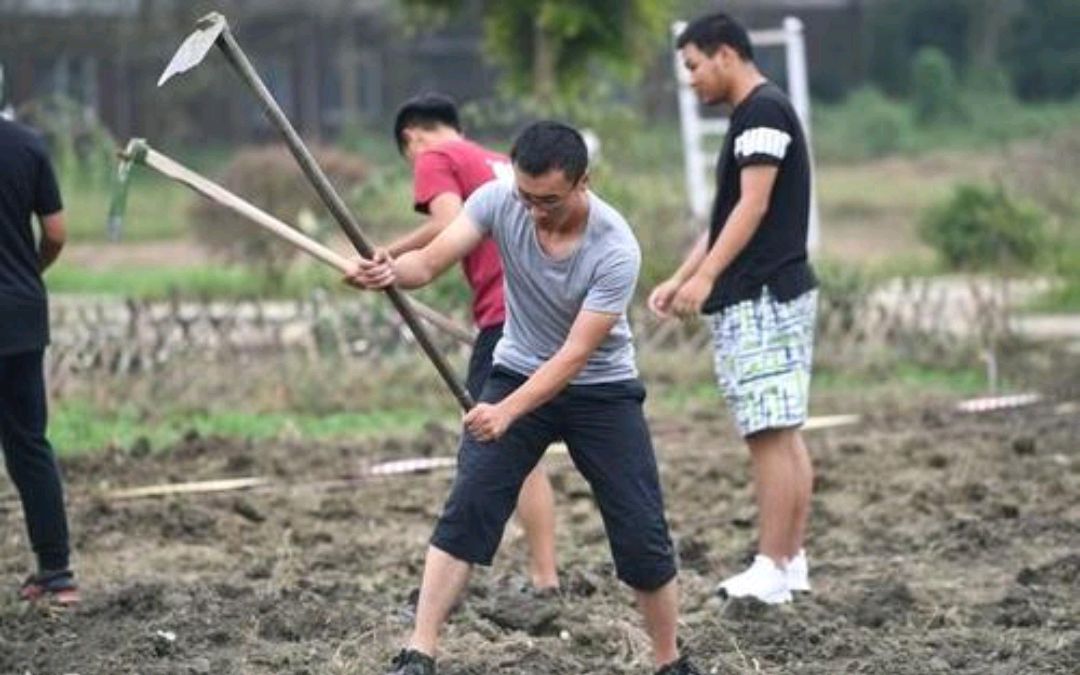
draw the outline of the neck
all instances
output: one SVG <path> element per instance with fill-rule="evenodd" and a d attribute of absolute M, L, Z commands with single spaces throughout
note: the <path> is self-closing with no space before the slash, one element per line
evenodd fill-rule
<path fill-rule="evenodd" d="M 431 131 L 424 137 L 420 150 L 426 150 L 450 141 L 460 140 L 464 137 L 457 131 L 448 127 L 442 127 Z"/>
<path fill-rule="evenodd" d="M 745 100 L 755 88 L 767 80 L 757 69 L 752 63 L 748 62 L 742 68 L 734 83 L 731 91 L 730 102 L 733 106 L 737 106 Z"/>
<path fill-rule="evenodd" d="M 557 224 L 552 224 L 543 229 L 549 234 L 559 237 L 573 237 L 583 232 L 587 224 L 589 209 L 589 202 L 586 194 L 584 194 L 579 204 L 570 212 L 565 220 Z"/>

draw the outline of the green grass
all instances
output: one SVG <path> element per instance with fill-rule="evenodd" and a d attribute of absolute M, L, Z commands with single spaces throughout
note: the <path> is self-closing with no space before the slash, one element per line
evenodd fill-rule
<path fill-rule="evenodd" d="M 1052 265 L 1054 274 L 1060 279 L 1060 284 L 1041 296 L 1036 298 L 1029 304 L 1028 309 L 1041 312 L 1058 313 L 1071 313 L 1080 312 L 1080 222 L 1074 221 L 1070 224 L 1063 224 L 1063 230 L 1055 246 Z"/>
<path fill-rule="evenodd" d="M 184 236 L 189 232 L 187 211 L 195 196 L 189 189 L 163 177 L 151 169 L 136 166 L 131 169 L 127 203 L 122 231 L 122 240 L 133 242 L 160 241 Z M 69 237 L 72 242 L 98 242 L 107 240 L 106 221 L 112 197 L 115 165 L 104 166 L 57 166 L 62 196 L 68 220 Z M 165 152 L 185 165 L 212 178 L 228 159 L 229 150 L 222 146 L 210 146 L 203 148 L 169 148 Z"/>
<path fill-rule="evenodd" d="M 897 363 L 869 369 L 865 372 L 856 372 L 819 368 L 813 373 L 812 392 L 833 393 L 848 391 L 860 391 L 866 394 L 888 391 L 895 392 L 899 395 L 936 394 L 967 396 L 987 393 L 986 371 L 978 368 L 951 368 L 933 367 L 910 363 Z"/>
<path fill-rule="evenodd" d="M 69 456 L 112 446 L 129 448 L 143 438 L 155 449 L 165 448 L 193 430 L 204 436 L 219 436 L 248 439 L 255 441 L 286 437 L 315 440 L 338 439 L 353 439 L 370 436 L 418 432 L 432 417 L 431 411 L 404 409 L 322 415 L 225 411 L 209 413 L 172 413 L 159 420 L 149 420 L 132 405 L 105 415 L 89 402 L 69 400 L 55 406 L 51 413 L 49 436 L 59 455 Z"/>
<path fill-rule="evenodd" d="M 1027 305 L 1026 309 L 1038 312 L 1055 313 L 1080 313 L 1080 276 L 1065 277 L 1061 285 L 1036 298 Z"/>
<path fill-rule="evenodd" d="M 859 391 L 863 397 L 872 398 L 888 393 L 900 398 L 913 398 L 930 395 L 962 398 L 985 394 L 987 390 L 986 372 L 978 368 L 949 368 L 925 366 L 912 363 L 893 363 L 872 367 L 859 371 L 847 371 L 818 367 L 814 371 L 811 382 L 811 402 L 819 395 L 833 397 Z M 644 379 L 649 386 L 652 407 L 665 414 L 677 414 L 701 405 L 723 405 L 721 396 L 713 380 L 711 363 L 707 355 L 701 354 L 700 369 L 691 376 L 684 374 L 681 381 L 663 385 L 651 385 L 648 372 Z M 844 411 L 818 411 L 819 414 Z"/>
<path fill-rule="evenodd" d="M 154 449 L 166 448 L 193 430 L 203 436 L 219 436 L 257 441 L 270 439 L 339 440 L 418 433 L 427 422 L 435 419 L 455 425 L 457 412 L 445 407 L 386 407 L 354 412 L 257 412 L 248 410 L 196 411 L 178 409 L 157 411 L 147 404 L 123 403 L 103 407 L 91 397 L 75 397 L 55 403 L 51 412 L 49 435 L 59 454 L 69 456 L 110 447 L 128 448 L 145 441 Z M 985 393 L 985 374 L 977 369 L 943 369 L 903 363 L 855 373 L 818 369 L 813 376 L 812 397 L 851 401 L 851 392 L 860 392 L 860 398 L 887 395 L 905 399 L 931 395 L 959 398 Z M 703 406 L 722 406 L 721 397 L 714 384 L 707 356 L 702 355 L 700 367 L 678 381 L 659 384 L 645 372 L 650 391 L 649 408 L 654 414 L 679 415 Z M 818 414 L 844 411 L 816 410 Z"/>
<path fill-rule="evenodd" d="M 51 293 L 77 293 L 113 295 L 146 300 L 162 299 L 175 296 L 197 298 L 233 299 L 255 297 L 302 297 L 321 285 L 331 289 L 340 285 L 333 272 L 321 268 L 303 267 L 289 274 L 281 284 L 275 284 L 265 275 L 253 269 L 237 265 L 178 267 L 128 267 L 105 270 L 92 270 L 76 268 L 60 264 L 46 274 L 46 284 Z"/>
<path fill-rule="evenodd" d="M 122 241 L 139 242 L 174 239 L 185 235 L 188 231 L 186 211 L 193 197 L 191 192 L 183 187 L 159 177 L 146 175 L 146 170 L 137 168 L 132 171 L 133 178 L 129 193 L 122 231 Z M 108 241 L 106 223 L 111 201 L 111 186 L 97 184 L 85 184 L 78 181 L 65 181 L 61 188 L 67 218 L 70 241 L 79 243 Z"/>
<path fill-rule="evenodd" d="M 296 266 L 278 283 L 257 270 L 240 265 L 204 265 L 188 267 L 127 267 L 103 270 L 82 269 L 59 264 L 47 272 L 45 279 L 49 293 L 108 295 L 138 300 L 191 299 L 237 300 L 242 299 L 298 299 L 307 297 L 318 288 L 338 297 L 360 293 L 341 282 L 338 272 L 323 266 L 309 265 Z M 469 291 L 462 274 L 451 272 L 441 277 L 433 284 L 412 294 L 421 301 L 448 312 L 469 307 Z"/>
<path fill-rule="evenodd" d="M 814 107 L 812 136 L 818 161 L 833 162 L 852 162 L 893 154 L 919 155 L 946 150 L 995 150 L 1012 141 L 1055 134 L 1062 129 L 1080 126 L 1080 101 L 1032 104 L 1022 103 L 1005 94 L 962 92 L 964 114 L 955 120 L 922 126 L 915 124 L 912 108 L 908 102 L 888 99 L 867 90 L 853 92 L 848 101 L 838 104 L 819 104 Z"/>

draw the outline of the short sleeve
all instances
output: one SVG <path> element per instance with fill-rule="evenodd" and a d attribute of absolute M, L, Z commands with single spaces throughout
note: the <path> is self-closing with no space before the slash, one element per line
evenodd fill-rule
<path fill-rule="evenodd" d="M 585 310 L 611 314 L 621 314 L 627 311 L 635 291 L 641 260 L 640 252 L 625 250 L 617 254 L 606 257 L 600 264 L 594 279 L 587 292 L 583 305 Z"/>
<path fill-rule="evenodd" d="M 47 216 L 61 211 L 63 207 L 56 177 L 51 163 L 43 147 L 38 147 L 36 154 L 38 158 L 37 178 L 34 190 L 33 211 L 40 216 Z"/>
<path fill-rule="evenodd" d="M 740 168 L 751 165 L 760 164 L 778 165 L 783 162 L 795 134 L 790 117 L 779 102 L 768 99 L 752 101 L 740 130 L 734 141 L 734 154 L 736 162 Z"/>
<path fill-rule="evenodd" d="M 503 209 L 508 199 L 512 199 L 509 185 L 503 181 L 493 180 L 485 184 L 473 192 L 464 203 L 464 210 L 482 233 L 486 235 L 491 235 L 499 219 L 499 214 Z"/>
<path fill-rule="evenodd" d="M 436 151 L 428 151 L 420 154 L 415 161 L 413 170 L 414 176 L 414 207 L 417 212 L 428 213 L 432 201 L 441 194 L 452 193 L 464 198 L 464 193 L 456 175 L 453 163 L 450 157 L 444 153 Z"/>

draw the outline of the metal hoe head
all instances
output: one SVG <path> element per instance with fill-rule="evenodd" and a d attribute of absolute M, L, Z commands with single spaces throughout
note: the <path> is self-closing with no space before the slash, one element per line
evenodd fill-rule
<path fill-rule="evenodd" d="M 214 45 L 219 37 L 228 27 L 227 19 L 220 13 L 212 12 L 198 20 L 195 31 L 188 36 L 172 58 L 156 84 L 160 87 L 175 75 L 185 72 L 199 65 Z"/>

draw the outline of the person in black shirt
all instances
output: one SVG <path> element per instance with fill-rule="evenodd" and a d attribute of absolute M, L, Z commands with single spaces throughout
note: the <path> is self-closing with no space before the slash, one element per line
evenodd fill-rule
<path fill-rule="evenodd" d="M 37 559 L 37 572 L 29 577 L 20 590 L 22 599 L 49 598 L 64 605 L 78 602 L 78 590 L 69 565 L 69 537 L 60 472 L 45 433 L 47 413 L 43 358 L 49 339 L 47 298 L 41 272 L 57 259 L 66 238 L 65 220 L 56 179 L 41 139 L 27 128 L 0 118 L 0 439 L 7 468 L 20 496 L 31 544 Z M 40 244 L 35 244 L 31 215 L 37 214 L 41 228 Z"/>
<path fill-rule="evenodd" d="M 809 456 L 799 430 L 807 415 L 817 283 L 807 258 L 811 171 L 809 151 L 799 118 L 784 93 L 757 70 L 747 31 L 720 12 L 693 21 L 676 42 L 691 77 L 691 85 L 702 103 L 732 105 L 730 124 L 717 165 L 717 191 L 709 227 L 676 272 L 652 291 L 648 305 L 660 318 L 705 314 L 713 334 L 715 367 L 719 385 L 750 450 L 760 525 L 757 557 L 749 569 L 722 582 L 717 592 L 730 597 L 753 596 L 770 603 L 790 602 L 793 590 L 809 590 L 806 558 L 803 546 L 810 505 L 812 471 Z"/>

